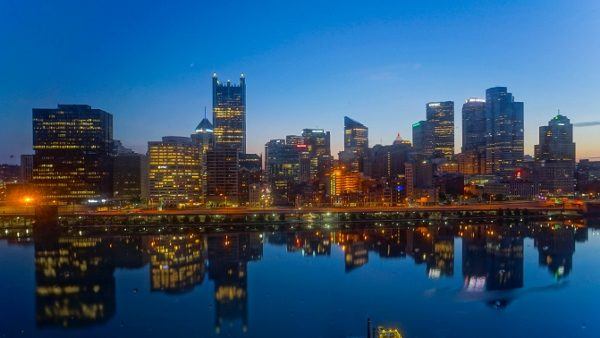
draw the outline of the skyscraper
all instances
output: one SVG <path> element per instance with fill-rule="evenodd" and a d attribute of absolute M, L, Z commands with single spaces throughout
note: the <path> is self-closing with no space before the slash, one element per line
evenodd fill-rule
<path fill-rule="evenodd" d="M 368 128 L 362 124 L 346 116 L 344 118 L 344 151 L 339 153 L 339 160 L 346 165 L 349 170 L 353 172 L 363 172 L 362 160 L 368 149 Z"/>
<path fill-rule="evenodd" d="M 89 199 L 109 198 L 112 194 L 111 163 L 110 153 L 112 149 L 113 135 L 113 122 L 112 115 L 100 109 L 93 109 L 87 105 L 58 105 L 57 109 L 33 109 L 33 146 L 34 152 L 33 183 L 38 187 L 45 198 L 50 201 L 68 201 L 77 202 Z"/>
<path fill-rule="evenodd" d="M 348 151 L 357 154 L 364 152 L 368 147 L 368 128 L 364 125 L 346 116 L 344 118 L 344 151 Z"/>
<path fill-rule="evenodd" d="M 433 142 L 433 155 L 451 159 L 454 154 L 454 101 L 445 101 L 443 102 L 431 102 L 426 105 L 426 110 L 427 120 L 431 127 Z"/>
<path fill-rule="evenodd" d="M 198 147 L 193 144 L 190 138 L 184 137 L 168 136 L 170 137 L 163 137 L 161 141 L 154 141 L 148 142 L 148 160 L 149 164 L 148 172 L 149 196 L 151 203 L 159 204 L 167 206 L 175 206 L 181 204 L 188 204 L 199 203 L 201 199 L 201 183 L 200 160 Z"/>
<path fill-rule="evenodd" d="M 523 102 L 515 102 L 512 94 L 507 92 L 507 87 L 495 87 L 486 90 L 486 173 L 491 174 L 498 174 L 502 176 L 511 176 L 523 160 L 524 154 L 524 106 Z"/>
<path fill-rule="evenodd" d="M 246 153 L 246 91 L 245 78 L 243 74 L 240 77 L 239 85 L 233 85 L 229 80 L 224 84 L 219 81 L 217 75 L 213 74 L 212 82 L 213 86 L 213 120 L 215 144 L 216 147 L 226 147 L 234 149 L 242 153 Z"/>
<path fill-rule="evenodd" d="M 310 181 L 322 180 L 327 172 L 329 172 L 331 161 L 330 136 L 330 132 L 322 129 L 303 129 L 302 136 L 304 139 L 304 144 L 306 148 L 308 158 L 307 158 L 310 163 Z"/>
<path fill-rule="evenodd" d="M 294 200 L 293 190 L 300 181 L 300 169 L 302 146 L 297 144 L 286 144 L 285 140 L 281 139 L 276 139 L 268 141 L 265 147 L 265 166 L 266 176 L 272 192 L 275 205 L 286 205 L 293 204 Z"/>
<path fill-rule="evenodd" d="M 475 151 L 483 150 L 486 145 L 486 127 L 485 104 L 485 100 L 477 98 L 468 98 L 462 106 L 462 152 Z"/>
<path fill-rule="evenodd" d="M 239 184 L 238 179 L 239 159 L 240 153 L 234 147 L 218 146 L 212 150 L 208 151 L 206 155 L 207 192 L 206 197 L 208 203 L 219 206 L 234 206 L 239 204 Z"/>
<path fill-rule="evenodd" d="M 191 136 L 192 141 L 195 146 L 198 147 L 200 162 L 201 186 L 201 192 L 202 200 L 206 199 L 207 189 L 207 171 L 206 169 L 207 153 L 214 148 L 214 129 L 212 124 L 206 117 L 206 112 L 205 116 L 201 122 L 197 126 Z"/>
<path fill-rule="evenodd" d="M 541 187 L 541 191 L 554 194 L 570 194 L 574 192 L 575 184 L 575 164 L 576 146 L 573 140 L 573 126 L 567 117 L 559 113 L 549 121 L 548 126 L 541 126 L 539 129 L 539 144 L 535 146 L 536 176 L 540 183 Z"/>
<path fill-rule="evenodd" d="M 433 149 L 432 139 L 428 122 L 423 120 L 415 123 L 412 126 L 412 141 L 415 152 L 426 155 L 431 156 Z"/>

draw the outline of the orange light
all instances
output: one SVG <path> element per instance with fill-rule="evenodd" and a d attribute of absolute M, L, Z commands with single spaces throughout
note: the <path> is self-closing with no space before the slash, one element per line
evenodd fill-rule
<path fill-rule="evenodd" d="M 33 202 L 33 198 L 30 196 L 24 196 L 22 199 L 23 203 L 28 204 L 32 202 Z"/>

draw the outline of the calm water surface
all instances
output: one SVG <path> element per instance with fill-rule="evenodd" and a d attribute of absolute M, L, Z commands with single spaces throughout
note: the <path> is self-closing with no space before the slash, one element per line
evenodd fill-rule
<path fill-rule="evenodd" d="M 600 337 L 600 231 L 575 223 L 536 223 L 495 226 L 490 224 L 445 226 L 436 224 L 394 228 L 375 227 L 357 230 L 314 230 L 274 232 L 156 235 L 73 235 L 37 240 L 20 237 L 0 240 L 0 337 L 185 337 L 365 337 L 367 317 L 375 324 L 396 327 L 407 337 Z"/>

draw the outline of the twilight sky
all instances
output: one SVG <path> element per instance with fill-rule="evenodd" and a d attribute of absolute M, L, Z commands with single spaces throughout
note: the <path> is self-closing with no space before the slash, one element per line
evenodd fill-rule
<path fill-rule="evenodd" d="M 333 153 L 342 148 L 343 115 L 347 115 L 369 126 L 371 144 L 390 144 L 398 133 L 410 140 L 412 123 L 424 118 L 427 101 L 455 100 L 457 152 L 460 148 L 461 106 L 467 97 L 484 97 L 485 89 L 497 85 L 507 86 L 519 101 L 525 101 L 526 153 L 532 153 L 540 125 L 546 123 L 559 109 L 575 123 L 588 123 L 575 129 L 578 158 L 600 156 L 600 122 L 600 104 L 600 0 L 557 1 L 547 0 L 507 1 L 291 1 L 159 1 L 121 1 L 1 0 L 0 9 L 0 162 L 16 163 L 21 153 L 31 153 L 31 109 L 35 107 L 56 107 L 57 103 L 82 103 L 113 113 L 115 138 L 143 153 L 147 142 L 168 135 L 188 136 L 203 116 L 204 106 L 211 108 L 211 74 L 216 71 L 221 79 L 236 81 L 242 71 L 247 77 L 248 152 L 262 153 L 267 140 L 299 133 L 302 128 L 318 127 L 331 130 Z"/>

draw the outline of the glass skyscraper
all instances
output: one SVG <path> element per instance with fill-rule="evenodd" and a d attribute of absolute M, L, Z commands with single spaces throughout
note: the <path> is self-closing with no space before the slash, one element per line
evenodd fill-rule
<path fill-rule="evenodd" d="M 484 150 L 486 145 L 486 127 L 485 104 L 485 99 L 471 98 L 466 100 L 462 107 L 462 152 L 477 151 Z"/>
<path fill-rule="evenodd" d="M 239 85 L 233 85 L 229 80 L 224 84 L 219 81 L 217 75 L 213 74 L 212 82 L 213 86 L 213 120 L 215 144 L 217 148 L 225 147 L 236 150 L 242 153 L 246 153 L 246 91 L 245 78 L 243 74 L 240 77 Z"/>
<path fill-rule="evenodd" d="M 576 146 L 573 140 L 573 126 L 567 117 L 559 113 L 549 121 L 548 126 L 541 126 L 539 129 L 539 144 L 535 146 L 536 176 L 540 183 L 541 191 L 553 194 L 570 194 L 574 192 L 575 184 L 575 164 Z"/>
<path fill-rule="evenodd" d="M 79 202 L 89 199 L 109 198 L 112 194 L 112 181 L 111 177 L 112 165 L 110 155 L 112 150 L 113 136 L 113 119 L 111 114 L 99 109 L 94 109 L 87 105 L 58 105 L 57 109 L 33 109 L 33 146 L 34 152 L 33 183 L 41 192 L 44 198 L 51 202 Z"/>
<path fill-rule="evenodd" d="M 368 147 L 368 128 L 364 125 L 346 116 L 344 118 L 344 150 L 357 154 L 364 152 Z"/>
<path fill-rule="evenodd" d="M 486 173 L 491 174 L 497 174 L 503 176 L 511 176 L 522 162 L 524 155 L 524 106 L 523 102 L 515 102 L 512 94 L 508 92 L 506 87 L 495 87 L 486 90 Z"/>
<path fill-rule="evenodd" d="M 432 154 L 428 153 L 428 149 L 424 149 L 427 155 L 433 155 L 437 157 L 444 157 L 450 160 L 454 154 L 454 101 L 445 101 L 443 102 L 432 102 L 427 104 L 426 107 L 427 122 L 429 123 L 432 133 Z"/>

